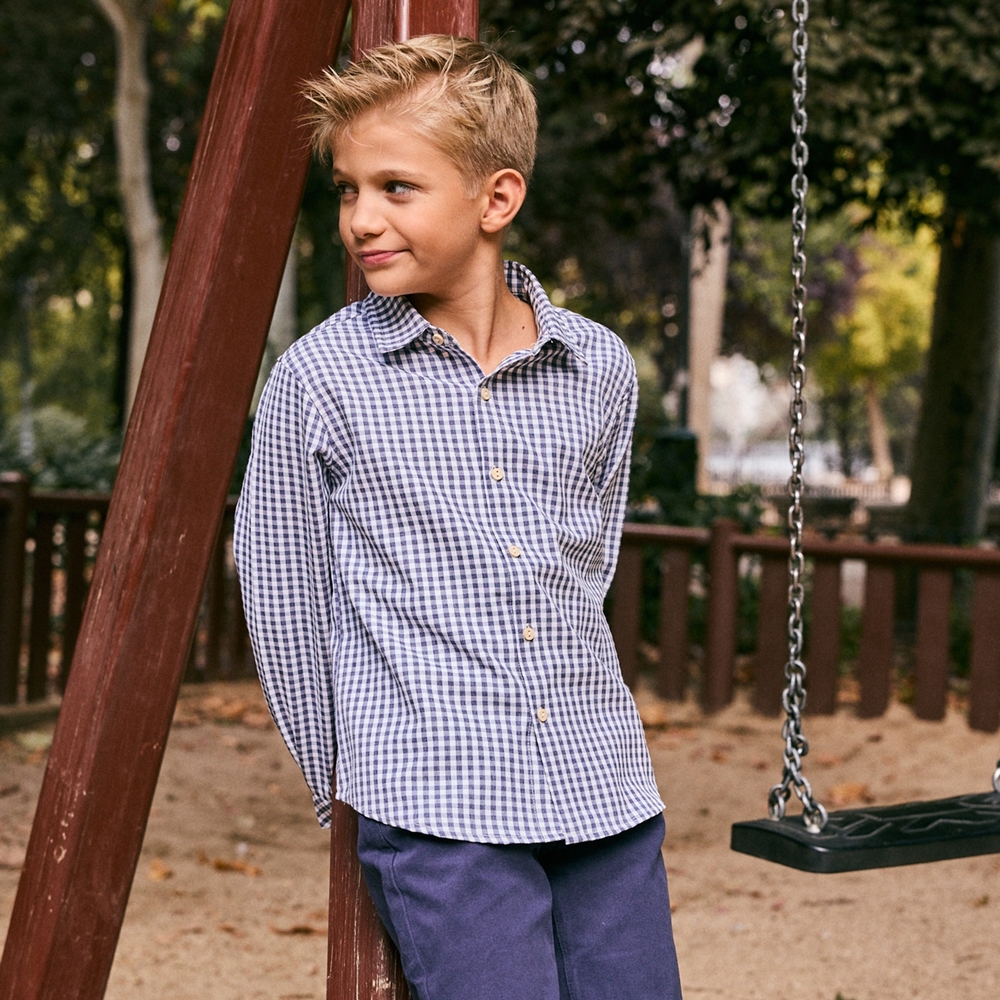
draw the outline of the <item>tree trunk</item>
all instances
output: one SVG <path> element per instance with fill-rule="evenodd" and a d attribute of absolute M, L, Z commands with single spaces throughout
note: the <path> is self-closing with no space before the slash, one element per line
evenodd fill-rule
<path fill-rule="evenodd" d="M 698 438 L 698 466 L 696 479 L 699 491 L 707 493 L 710 484 L 705 464 L 711 448 L 710 381 L 712 364 L 719 353 L 724 311 L 731 228 L 731 216 L 724 202 L 717 200 L 710 209 L 698 206 L 692 211 L 689 289 L 688 351 L 689 367 L 687 426 Z"/>
<path fill-rule="evenodd" d="M 147 142 L 150 85 L 146 68 L 146 18 L 138 0 L 94 0 L 114 29 L 117 55 L 115 109 L 115 132 L 118 174 L 132 269 L 132 297 L 129 331 L 126 413 L 131 410 L 156 310 L 166 264 L 160 221 L 155 207 Z"/>
<path fill-rule="evenodd" d="M 914 539 L 957 543 L 978 538 L 984 529 L 986 500 L 992 470 L 1000 397 L 1000 237 L 979 229 L 959 225 L 943 237 L 932 330 L 912 472 L 912 490 L 907 512 L 908 527 Z"/>
<path fill-rule="evenodd" d="M 865 385 L 865 399 L 868 421 L 869 439 L 874 465 L 878 472 L 880 482 L 889 483 L 894 476 L 894 468 L 889 441 L 888 428 L 880 399 L 879 390 L 874 379 L 869 378 Z"/>

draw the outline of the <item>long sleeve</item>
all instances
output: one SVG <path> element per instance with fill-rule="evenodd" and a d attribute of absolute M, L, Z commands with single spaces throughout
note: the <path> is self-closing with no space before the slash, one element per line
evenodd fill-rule
<path fill-rule="evenodd" d="M 322 826 L 329 823 L 332 777 L 336 752 L 331 657 L 337 597 L 331 585 L 331 549 L 329 535 L 329 488 L 326 466 L 322 458 L 323 422 L 297 378 L 279 360 L 267 384 L 255 420 L 252 453 L 236 515 L 234 547 L 247 621 L 262 687 L 282 737 L 306 778 Z"/>
<path fill-rule="evenodd" d="M 637 382 L 633 367 L 629 365 L 630 380 L 626 386 L 616 411 L 608 422 L 603 445 L 606 454 L 605 471 L 599 487 L 601 497 L 602 517 L 602 528 L 605 550 L 603 587 L 606 594 L 610 587 L 615 570 L 620 544 L 621 530 L 626 508 L 629 480 L 632 439 L 637 407 Z"/>

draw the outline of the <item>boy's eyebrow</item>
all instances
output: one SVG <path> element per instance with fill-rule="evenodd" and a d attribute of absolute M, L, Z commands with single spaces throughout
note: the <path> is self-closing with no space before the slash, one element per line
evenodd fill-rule
<path fill-rule="evenodd" d="M 392 168 L 386 168 L 374 172 L 373 177 L 377 180 L 381 181 L 392 180 L 417 180 L 422 178 L 424 174 L 403 168 L 396 169 Z M 343 177 L 347 173 L 334 163 L 332 173 L 334 177 Z"/>

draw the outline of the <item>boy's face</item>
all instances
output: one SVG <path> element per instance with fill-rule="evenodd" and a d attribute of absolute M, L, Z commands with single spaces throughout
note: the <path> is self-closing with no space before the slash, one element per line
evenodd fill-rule
<path fill-rule="evenodd" d="M 375 109 L 360 117 L 334 147 L 333 177 L 341 196 L 339 226 L 341 238 L 374 292 L 383 296 L 423 295 L 446 298 L 455 293 L 473 264 L 491 246 L 480 223 L 488 198 L 484 193 L 469 194 L 467 180 L 456 163 L 425 138 L 418 135 L 383 110 Z"/>

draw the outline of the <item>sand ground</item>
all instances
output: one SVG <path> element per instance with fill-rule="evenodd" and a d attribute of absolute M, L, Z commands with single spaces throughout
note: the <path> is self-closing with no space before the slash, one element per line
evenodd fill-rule
<path fill-rule="evenodd" d="M 639 695 L 656 772 L 668 810 L 665 848 L 685 997 L 784 1000 L 993 1000 L 1000 995 L 1000 855 L 854 874 L 812 875 L 774 866 L 727 850 L 731 822 L 763 815 L 767 789 L 779 775 L 778 721 L 753 715 L 742 702 L 706 719 L 691 705 L 667 705 Z M 328 835 L 317 827 L 301 778 L 266 715 L 254 683 L 184 689 L 171 735 L 107 995 L 108 1000 L 323 1000 Z M 1000 738 L 970 731 L 958 708 L 942 723 L 918 722 L 906 707 L 897 704 L 880 720 L 859 721 L 847 707 L 833 717 L 808 720 L 812 749 L 806 768 L 820 797 L 837 806 L 862 799 L 884 803 L 988 790 Z M 0 932 L 7 926 L 52 727 L 43 725 L 0 738 Z"/>

